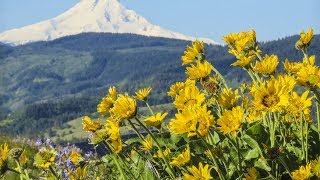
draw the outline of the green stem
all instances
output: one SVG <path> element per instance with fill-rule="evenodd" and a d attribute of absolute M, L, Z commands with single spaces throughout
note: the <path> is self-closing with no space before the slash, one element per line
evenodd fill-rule
<path fill-rule="evenodd" d="M 300 123 L 301 133 L 301 137 L 302 149 L 303 157 L 305 160 L 305 146 L 304 142 L 305 144 L 304 139 L 304 120 L 301 112 L 300 114 L 301 118 L 300 116 Z"/>
<path fill-rule="evenodd" d="M 113 151 L 112 151 L 110 147 L 107 143 L 108 142 L 103 141 L 104 146 L 105 146 L 111 155 L 112 158 L 117 167 L 117 168 L 119 171 L 122 179 L 125 180 L 126 180 L 126 177 L 124 172 L 119 163 L 117 158 L 116 157 L 116 156 Z"/>
<path fill-rule="evenodd" d="M 58 175 L 56 173 L 52 167 L 50 164 L 49 169 L 53 175 L 54 175 L 56 179 L 59 179 Z"/>
<path fill-rule="evenodd" d="M 263 60 L 263 59 L 259 53 L 255 51 L 256 56 L 257 56 L 260 61 Z"/>
<path fill-rule="evenodd" d="M 129 123 L 134 130 L 137 135 L 138 135 L 141 140 L 145 140 L 144 139 L 140 132 L 139 132 L 131 121 L 132 120 L 128 120 Z"/>
<path fill-rule="evenodd" d="M 122 168 L 121 167 L 118 161 L 118 160 L 114 154 L 111 155 L 111 156 L 117 167 L 120 172 L 120 174 L 123 180 L 126 180 L 127 179 Z"/>
<path fill-rule="evenodd" d="M 240 148 L 238 140 L 238 138 L 234 138 L 236 139 L 236 143 L 238 155 L 239 167 L 241 174 L 243 174 L 242 161 L 241 155 Z"/>
<path fill-rule="evenodd" d="M 318 129 L 319 141 L 320 139 L 320 105 L 318 101 L 316 101 L 316 105 L 317 115 L 317 125 Z"/>
<path fill-rule="evenodd" d="M 18 172 L 20 172 L 20 179 L 24 179 L 29 180 L 30 179 L 28 174 L 26 171 L 24 175 L 24 172 L 22 170 L 22 169 L 21 165 L 18 159 L 15 159 L 15 161 L 17 165 Z"/>
<path fill-rule="evenodd" d="M 169 172 L 169 175 L 172 176 L 170 177 L 174 179 L 175 178 L 172 167 L 171 166 L 168 161 L 166 156 L 165 156 L 161 147 L 157 140 L 152 133 L 139 119 L 135 118 L 139 124 L 139 125 L 143 127 L 148 134 L 149 134 L 156 144 L 160 152 L 160 153 L 162 156 L 165 163 L 168 168 Z"/>
<path fill-rule="evenodd" d="M 153 117 L 154 115 L 154 113 L 149 104 L 146 100 L 145 103 L 147 106 L 152 115 Z"/>
<path fill-rule="evenodd" d="M 115 155 L 118 157 L 119 157 L 119 158 L 122 163 L 123 165 L 124 163 L 125 168 L 135 180 L 136 180 L 135 176 L 133 174 L 130 170 L 128 166 L 124 161 L 123 158 L 122 159 L 119 155 Z"/>
<path fill-rule="evenodd" d="M 255 78 L 251 70 L 244 69 L 248 72 L 248 73 L 251 78 L 254 82 L 255 85 L 258 86 L 258 83 Z"/>
<path fill-rule="evenodd" d="M 291 178 L 292 179 L 294 178 L 292 177 L 291 172 L 286 164 L 282 159 L 280 156 L 278 159 L 280 163 L 281 163 L 288 173 Z"/>
<path fill-rule="evenodd" d="M 227 82 L 226 81 L 220 72 L 213 66 L 212 65 L 212 70 L 219 76 L 223 83 L 226 89 L 227 88 L 228 88 Z"/>
<path fill-rule="evenodd" d="M 305 146 L 306 150 L 305 149 L 306 152 L 306 163 L 308 163 L 308 133 L 309 135 L 308 130 L 308 123 L 306 122 L 305 121 L 306 125 L 306 130 L 307 128 L 306 137 L 306 148 Z"/>
<path fill-rule="evenodd" d="M 308 128 L 308 124 L 305 119 L 305 115 L 302 113 L 301 113 L 303 117 L 304 121 L 304 125 L 306 125 L 304 127 L 306 128 L 305 137 L 305 151 L 306 165 L 308 162 L 308 144 L 309 146 L 308 141 L 308 136 L 309 132 Z"/>
<path fill-rule="evenodd" d="M 15 173 L 20 175 L 21 173 L 15 170 L 8 167 L 7 170 L 8 170 Z"/>
<path fill-rule="evenodd" d="M 304 58 L 306 58 L 309 62 L 308 52 L 307 54 L 307 49 L 303 48 L 305 49 L 302 49 L 303 55 L 304 53 Z"/>
<path fill-rule="evenodd" d="M 220 179 L 224 180 L 225 179 L 220 169 L 216 158 L 215 157 L 214 153 L 213 153 L 211 148 L 210 148 L 208 144 L 205 140 L 198 132 L 197 130 L 196 132 L 197 134 L 201 139 L 204 143 L 207 149 L 209 149 L 210 152 L 212 156 L 214 163 L 215 167 L 216 166 L 215 170 L 216 170 L 218 174 Z"/>
<path fill-rule="evenodd" d="M 270 141 L 271 147 L 272 149 L 275 145 L 275 134 L 274 125 L 275 123 L 271 115 L 271 113 L 267 114 L 269 115 L 269 125 L 270 137 Z"/>

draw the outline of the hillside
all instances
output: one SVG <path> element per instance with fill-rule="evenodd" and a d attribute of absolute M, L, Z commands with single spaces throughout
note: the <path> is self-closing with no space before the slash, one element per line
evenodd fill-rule
<path fill-rule="evenodd" d="M 190 42 L 186 41 L 160 38 L 154 38 L 130 34 L 92 33 L 86 33 L 78 35 L 66 37 L 47 42 L 40 42 L 14 47 L 0 45 L 0 115 L 1 113 L 0 128 L 2 132 L 25 134 L 32 134 L 36 130 L 46 131 L 46 129 L 53 127 L 60 127 L 68 121 L 95 111 L 97 102 L 106 92 L 109 86 L 116 85 L 121 92 L 127 91 L 131 93 L 138 88 L 150 86 L 154 89 L 151 96 L 151 104 L 163 104 L 172 101 L 166 94 L 171 84 L 184 78 L 184 69 L 181 65 L 180 58 L 185 48 Z M 231 68 L 230 65 L 235 59 L 227 53 L 227 47 L 208 45 L 206 48 L 207 58 L 234 85 L 249 77 L 239 68 Z M 302 59 L 302 54 L 293 47 L 299 36 L 293 36 L 270 42 L 261 43 L 261 49 L 266 53 L 278 54 L 282 62 L 286 56 L 293 62 Z M 309 51 L 310 54 L 320 55 L 320 36 L 316 35 Z"/>

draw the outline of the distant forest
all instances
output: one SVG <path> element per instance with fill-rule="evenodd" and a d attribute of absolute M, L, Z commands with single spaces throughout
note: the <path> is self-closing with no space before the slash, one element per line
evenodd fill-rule
<path fill-rule="evenodd" d="M 150 104 L 161 104 L 173 101 L 166 94 L 172 84 L 185 78 L 185 67 L 181 66 L 180 58 L 186 47 L 192 42 L 172 39 L 148 37 L 130 34 L 86 33 L 78 35 L 66 37 L 47 42 L 39 42 L 15 47 L 14 48 L 0 43 L 0 132 L 12 135 L 24 135 L 41 134 L 53 127 L 61 127 L 65 122 L 81 116 L 95 112 L 97 103 L 106 94 L 108 87 L 114 85 L 122 92 L 132 93 L 139 88 L 151 86 L 153 90 L 150 99 Z M 241 68 L 229 66 L 235 59 L 227 51 L 226 46 L 206 45 L 206 51 L 207 59 L 224 75 L 231 86 L 235 86 L 239 83 L 249 78 Z M 261 43 L 260 46 L 264 53 L 275 54 L 283 61 L 287 58 L 291 61 L 301 61 L 303 55 L 293 47 L 299 36 L 292 36 L 274 41 Z M 320 36 L 316 35 L 309 50 L 309 54 L 315 54 L 317 59 L 320 54 Z M 282 68 L 281 62 L 278 67 Z"/>

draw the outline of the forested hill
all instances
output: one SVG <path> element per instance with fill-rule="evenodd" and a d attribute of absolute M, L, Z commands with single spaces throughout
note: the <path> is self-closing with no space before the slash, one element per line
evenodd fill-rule
<path fill-rule="evenodd" d="M 93 106 L 106 92 L 109 86 L 116 85 L 119 90 L 132 92 L 141 87 L 151 86 L 153 89 L 151 103 L 162 104 L 170 101 L 166 94 L 171 84 L 185 78 L 185 67 L 182 67 L 180 58 L 184 51 L 185 47 L 192 43 L 186 41 L 171 39 L 148 37 L 130 34 L 90 33 L 66 37 L 47 42 L 40 42 L 14 47 L 9 47 L 0 43 L 0 114 L 2 118 L 8 120 L 6 114 L 13 111 L 19 110 L 19 118 L 34 119 L 35 127 L 39 126 L 37 119 L 44 117 L 33 113 L 31 118 L 24 112 L 30 112 L 30 108 L 41 108 L 41 104 L 45 104 L 61 107 L 56 109 L 52 117 L 45 117 L 44 124 L 48 121 L 53 121 L 53 117 L 59 116 L 59 122 L 51 122 L 46 124 L 59 126 L 60 122 L 65 122 L 76 116 L 96 110 Z M 241 68 L 229 67 L 235 59 L 227 51 L 225 46 L 206 46 L 207 59 L 234 84 L 248 77 Z M 281 61 L 288 57 L 291 61 L 298 61 L 302 59 L 302 54 L 294 48 L 294 44 L 298 40 L 299 36 L 293 36 L 260 44 L 261 49 L 266 53 L 279 55 Z M 309 54 L 316 54 L 318 59 L 320 52 L 320 36 L 316 35 L 309 50 Z M 68 103 L 77 108 L 63 106 L 60 102 L 66 102 L 79 99 L 79 104 Z M 14 121 L 7 121 L 6 126 L 11 123 L 11 127 L 15 126 Z M 68 118 L 65 112 L 73 115 Z M 84 99 L 89 103 L 85 103 Z"/>

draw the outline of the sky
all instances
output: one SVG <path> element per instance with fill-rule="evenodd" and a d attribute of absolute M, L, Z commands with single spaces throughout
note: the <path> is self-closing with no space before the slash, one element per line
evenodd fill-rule
<path fill-rule="evenodd" d="M 257 33 L 257 39 L 260 41 L 267 41 L 274 40 L 299 33 L 302 30 L 307 30 L 312 27 L 318 35 L 320 31 L 320 0 L 120 0 L 120 2 L 128 8 L 133 10 L 144 17 L 152 23 L 168 29 L 188 35 L 198 37 L 206 37 L 222 43 L 222 37 L 231 32 L 237 32 L 255 29 Z M 29 25 L 44 20 L 52 18 L 64 12 L 76 4 L 80 0 L 0 0 L 0 32 Z"/>

